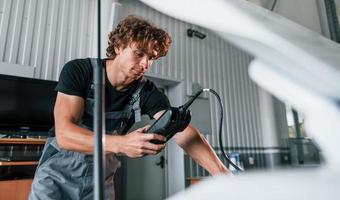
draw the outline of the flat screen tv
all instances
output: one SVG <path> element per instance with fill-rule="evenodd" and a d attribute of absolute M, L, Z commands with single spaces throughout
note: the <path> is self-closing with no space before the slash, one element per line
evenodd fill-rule
<path fill-rule="evenodd" d="M 57 83 L 58 82 L 36 79 L 5 75 L 0 74 L 0 131 L 14 131 L 19 130 L 42 131 L 47 131 L 53 126 L 54 122 L 53 111 L 57 92 L 54 89 Z"/>

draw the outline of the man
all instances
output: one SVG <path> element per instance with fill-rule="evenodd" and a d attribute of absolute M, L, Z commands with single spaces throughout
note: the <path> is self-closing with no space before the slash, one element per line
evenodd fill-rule
<path fill-rule="evenodd" d="M 171 43 L 171 38 L 165 31 L 136 16 L 129 16 L 118 24 L 117 28 L 109 34 L 107 53 L 108 58 L 100 61 L 106 72 L 105 88 L 106 132 L 107 132 L 104 150 L 106 156 L 105 173 L 105 199 L 114 199 L 113 176 L 120 164 L 114 155 L 122 154 L 132 158 L 137 158 L 148 155 L 155 155 L 164 149 L 165 144 L 153 144 L 150 140 L 166 141 L 165 137 L 151 133 L 146 134 L 147 127 L 140 128 L 127 134 L 128 130 L 139 116 L 136 107 L 141 109 L 141 114 L 146 114 L 157 119 L 170 105 L 166 96 L 158 90 L 152 82 L 145 79 L 144 75 L 156 59 L 166 55 Z M 67 63 L 61 72 L 59 82 L 56 88 L 58 92 L 54 110 L 55 120 L 55 137 L 48 138 L 33 181 L 30 199 L 93 199 L 93 149 L 94 145 L 93 132 L 93 93 L 92 82 L 93 70 L 91 64 L 91 59 L 77 59 Z M 197 162 L 213 175 L 220 173 L 228 172 L 227 168 L 223 165 L 207 142 L 193 126 L 189 125 L 183 132 L 177 133 L 174 137 L 177 144 L 181 147 Z"/>

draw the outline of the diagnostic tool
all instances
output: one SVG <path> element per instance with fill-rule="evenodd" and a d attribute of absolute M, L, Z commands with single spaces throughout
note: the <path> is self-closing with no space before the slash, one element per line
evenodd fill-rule
<path fill-rule="evenodd" d="M 173 137 L 176 133 L 184 130 L 189 124 L 191 120 L 191 113 L 188 108 L 199 95 L 204 91 L 208 91 L 214 94 L 218 98 L 220 106 L 220 111 L 219 140 L 220 148 L 222 152 L 223 157 L 227 160 L 227 162 L 231 165 L 236 169 L 243 172 L 243 169 L 231 161 L 224 151 L 222 140 L 222 133 L 223 111 L 223 105 L 221 100 L 218 94 L 214 90 L 210 89 L 202 89 L 195 94 L 188 102 L 183 105 L 179 107 L 171 107 L 164 112 L 151 126 L 147 131 L 147 133 L 154 133 L 162 135 L 166 137 L 167 141 Z M 163 143 L 161 141 L 155 140 L 151 140 L 152 143 L 157 144 Z"/>

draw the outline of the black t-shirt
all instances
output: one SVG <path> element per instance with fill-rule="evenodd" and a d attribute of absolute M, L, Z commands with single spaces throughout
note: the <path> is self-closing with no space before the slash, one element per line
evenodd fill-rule
<path fill-rule="evenodd" d="M 85 101 L 93 78 L 93 69 L 90 63 L 90 59 L 88 58 L 86 59 L 78 59 L 70 61 L 66 63 L 61 72 L 58 83 L 55 90 L 69 95 L 73 95 L 82 97 Z M 166 109 L 170 107 L 169 99 L 161 92 L 157 88 L 152 81 L 147 80 L 140 94 L 140 105 L 142 114 L 147 114 L 151 118 L 158 112 Z M 133 82 L 126 90 L 122 91 L 118 91 L 110 84 L 106 74 L 105 93 L 105 111 L 121 111 L 130 100 L 132 95 L 138 87 L 138 81 Z M 103 60 L 103 65 L 105 68 L 105 60 Z"/>

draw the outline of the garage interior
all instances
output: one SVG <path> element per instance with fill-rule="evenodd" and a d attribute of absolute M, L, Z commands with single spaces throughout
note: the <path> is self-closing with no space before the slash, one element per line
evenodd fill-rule
<path fill-rule="evenodd" d="M 100 55 L 104 59 L 108 33 L 125 17 L 132 14 L 146 18 L 168 31 L 174 41 L 167 56 L 156 61 L 146 75 L 169 99 L 172 106 L 181 106 L 202 88 L 213 88 L 222 98 L 224 117 L 222 125 L 222 140 L 224 149 L 220 149 L 219 134 L 220 106 L 214 95 L 204 93 L 191 105 L 192 118 L 191 122 L 199 129 L 222 161 L 233 173 L 234 177 L 213 177 L 194 161 L 171 140 L 164 151 L 154 156 L 148 156 L 138 159 L 131 159 L 124 156 L 119 157 L 122 164 L 116 176 L 116 200 L 200 199 L 261 199 L 300 199 L 305 195 L 310 199 L 336 199 L 339 194 L 336 190 L 340 185 L 339 172 L 340 160 L 336 154 L 340 115 L 340 26 L 340 0 L 306 0 L 286 1 L 281 0 L 195 1 L 117 0 L 101 0 L 101 28 L 98 35 L 97 25 L 97 0 L 0 0 L 0 199 L 27 199 L 36 167 L 42 152 L 49 130 L 53 125 L 53 111 L 56 94 L 54 90 L 64 63 L 77 58 L 97 57 L 97 46 L 100 41 Z M 243 173 L 228 164 L 222 155 L 224 150 L 232 161 L 243 168 Z M 146 116 L 142 116 L 143 121 L 131 128 L 135 129 L 154 122 Z M 252 187 L 262 187 L 257 191 Z"/>

